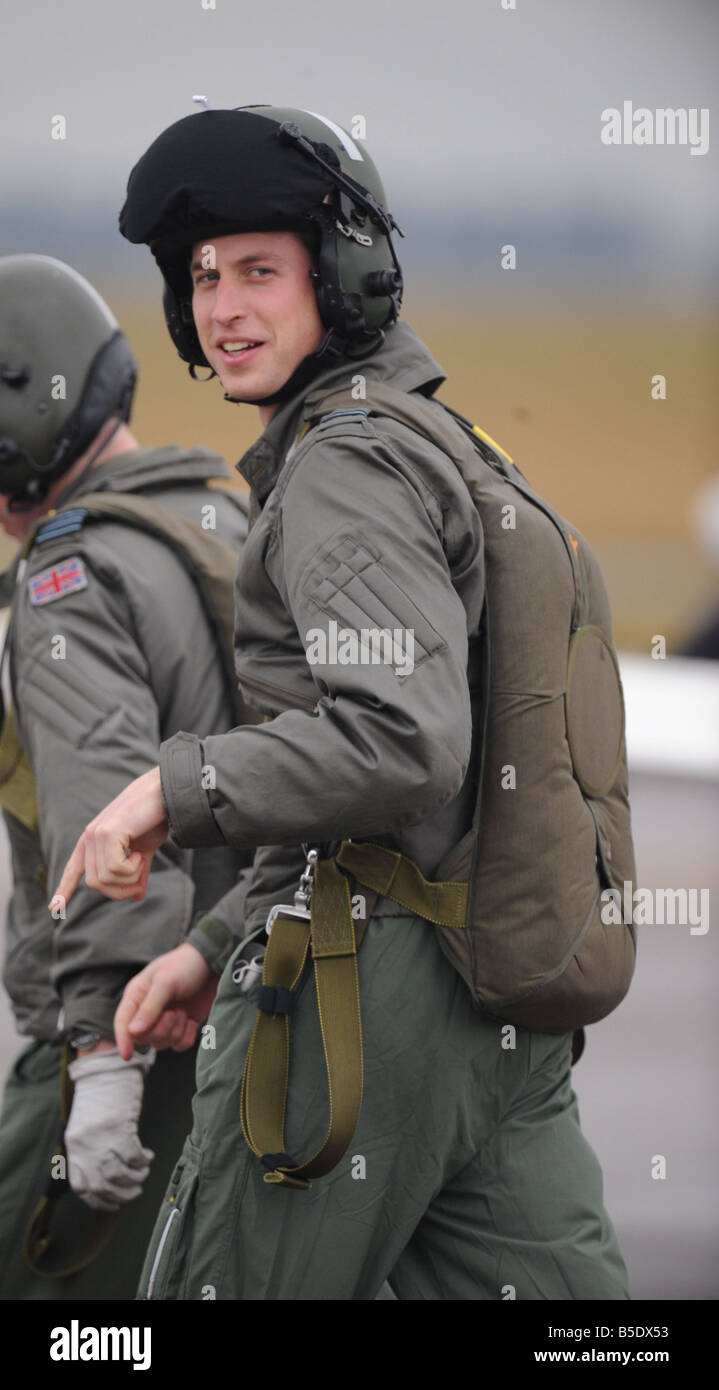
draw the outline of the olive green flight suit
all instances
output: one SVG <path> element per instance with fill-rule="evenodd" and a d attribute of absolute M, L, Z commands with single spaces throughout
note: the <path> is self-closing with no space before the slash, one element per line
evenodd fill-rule
<path fill-rule="evenodd" d="M 72 1029 L 91 1030 L 113 1041 L 113 1016 L 126 982 L 146 963 L 187 936 L 203 951 L 205 939 L 192 925 L 222 891 L 234 887 L 245 858 L 226 846 L 193 854 L 167 845 L 155 858 L 144 903 L 108 901 L 82 883 L 64 918 L 53 922 L 47 908 L 48 898 L 83 827 L 131 780 L 156 763 L 161 739 L 186 726 L 223 731 L 235 723 L 235 711 L 218 656 L 217 643 L 192 577 L 167 544 L 144 531 L 104 518 L 34 547 L 14 589 L 8 652 L 15 715 L 35 776 L 38 822 L 34 830 L 23 822 L 24 801 L 13 779 L 13 757 L 0 757 L 1 796 L 12 858 L 14 884 L 5 931 L 4 980 L 20 1031 L 31 1039 L 13 1064 L 6 1082 L 0 1124 L 0 1299 L 129 1299 L 134 1295 L 153 1216 L 189 1124 L 194 1081 L 194 1053 L 159 1053 L 146 1085 L 139 1136 L 156 1155 L 142 1195 L 124 1208 L 109 1246 L 84 1271 L 56 1280 L 33 1275 L 22 1258 L 22 1244 L 28 1222 L 46 1186 L 60 1130 L 61 1039 Z M 85 492 L 141 495 L 197 523 L 214 519 L 213 532 L 240 551 L 247 532 L 246 502 L 240 494 L 207 488 L 206 480 L 228 476 L 225 461 L 207 449 L 186 451 L 175 447 L 133 450 L 105 461 L 68 485 L 58 504 L 81 507 Z M 70 1191 L 54 1203 L 53 1252 L 60 1267 L 85 1247 L 91 1210 Z M 30 603 L 30 580 L 74 557 L 79 560 L 87 584 L 44 605 Z M 58 635 L 65 640 L 64 660 L 53 659 Z"/>
<path fill-rule="evenodd" d="M 184 732 L 162 743 L 160 767 L 171 832 L 178 845 L 259 847 L 249 877 L 212 911 L 217 949 L 240 918 L 247 933 L 262 928 L 269 905 L 292 902 L 307 842 L 326 856 L 345 838 L 376 840 L 413 858 L 426 878 L 467 829 L 472 814 L 473 702 L 479 684 L 477 635 L 484 591 L 484 559 L 479 519 L 452 461 L 437 448 L 396 422 L 352 411 L 330 416 L 304 438 L 312 391 L 284 405 L 240 463 L 259 510 L 243 551 L 236 587 L 236 663 L 243 695 L 272 719 L 205 739 Z M 571 1080 L 571 1034 L 550 1037 L 518 1028 L 514 1037 L 472 1006 L 467 988 L 440 949 L 432 926 L 385 897 L 374 905 L 358 955 L 364 1044 L 364 1101 L 356 1134 L 338 1167 L 303 1191 L 265 1184 L 262 1165 L 246 1146 L 240 1127 L 240 1082 L 256 1008 L 258 985 L 245 996 L 227 965 L 210 1018 L 215 1045 L 199 1054 L 193 1125 L 158 1218 L 139 1287 L 142 1299 L 337 1300 L 375 1299 L 386 1278 L 399 1299 L 627 1299 L 626 1271 L 603 1200 L 600 1164 L 581 1132 Z M 293 1014 L 285 1149 L 299 1163 L 316 1151 L 327 1129 L 328 1100 L 313 975 L 307 967 Z M 444 375 L 408 324 L 399 323 L 371 357 L 333 367 L 313 383 L 312 392 L 374 376 L 404 390 L 434 391 Z M 413 668 L 332 660 L 331 626 L 393 628 L 414 633 Z M 216 785 L 200 793 L 202 766 L 216 768 Z"/>
<path fill-rule="evenodd" d="M 601 1165 L 581 1132 L 570 1070 L 571 1035 L 549 1036 L 517 1028 L 515 1049 L 503 1049 L 501 1025 L 474 1012 L 466 986 L 440 951 L 430 925 L 416 917 L 372 917 L 358 954 L 365 1055 L 365 1100 L 352 1144 L 336 1169 L 305 1192 L 264 1185 L 261 1165 L 244 1142 L 239 1122 L 242 1067 L 256 1012 L 257 985 L 244 996 L 225 970 L 211 1017 L 217 1049 L 199 1051 L 193 1126 L 163 1204 L 145 1263 L 139 1295 L 144 1299 L 373 1300 L 386 1279 L 400 1300 L 618 1300 L 628 1298 L 626 1272 L 610 1219 L 603 1208 Z M 293 1017 L 286 1139 L 289 1153 L 304 1156 L 315 1151 L 324 1136 L 328 1115 L 322 1046 L 312 974 L 307 974 Z"/>

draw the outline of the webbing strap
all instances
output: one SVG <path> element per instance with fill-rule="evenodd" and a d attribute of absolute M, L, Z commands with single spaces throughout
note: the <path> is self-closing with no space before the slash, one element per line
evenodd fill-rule
<path fill-rule="evenodd" d="M 348 882 L 334 858 L 316 862 L 310 922 L 278 915 L 273 923 L 263 967 L 263 987 L 294 992 L 300 983 L 311 942 L 319 1016 L 324 1049 L 329 1096 L 329 1122 L 325 1138 L 311 1159 L 299 1164 L 286 1153 L 284 1133 L 290 1061 L 290 1012 L 258 1012 L 244 1067 L 241 1100 L 242 1131 L 249 1146 L 270 1170 L 264 1174 L 264 1182 L 307 1190 L 310 1178 L 323 1176 L 334 1168 L 350 1143 L 361 1111 L 363 1084 L 363 1052 L 356 945 Z"/>
<path fill-rule="evenodd" d="M 112 1212 L 92 1211 L 88 1221 L 88 1228 L 80 1242 L 80 1248 L 73 1257 L 53 1263 L 52 1225 L 57 1203 L 70 1188 L 67 1179 L 49 1177 L 44 1194 L 38 1202 L 29 1220 L 23 1243 L 23 1258 L 30 1271 L 40 1278 L 51 1279 L 65 1278 L 82 1270 L 94 1260 L 106 1246 L 114 1233 L 122 1210 Z M 60 1081 L 61 1134 L 51 1159 L 62 1158 L 67 1166 L 67 1158 L 64 1143 L 64 1132 L 70 1113 L 74 1088 L 69 1073 L 70 1048 L 66 1043 L 63 1047 Z"/>
<path fill-rule="evenodd" d="M 79 499 L 82 509 L 103 518 L 120 521 L 145 531 L 164 542 L 178 558 L 193 580 L 215 639 L 221 666 L 235 710 L 238 723 L 259 723 L 261 715 L 245 708 L 238 690 L 234 666 L 234 580 L 237 563 L 237 553 L 234 546 L 215 533 L 203 531 L 201 526 L 175 510 L 140 494 L 102 492 L 86 494 Z M 208 502 L 212 499 L 212 491 L 207 489 Z"/>
<path fill-rule="evenodd" d="M 33 837 L 38 841 L 38 810 L 35 777 L 19 738 L 14 710 L 9 706 L 5 712 L 0 739 L 0 805 L 25 826 Z"/>
<path fill-rule="evenodd" d="M 336 861 L 362 884 L 406 907 L 417 915 L 439 925 L 461 928 L 466 927 L 468 883 L 457 881 L 432 882 L 425 879 L 414 862 L 402 854 L 373 843 L 356 843 L 352 841 L 343 841 Z"/>
<path fill-rule="evenodd" d="M 242 1081 L 241 1116 L 244 1139 L 269 1170 L 263 1181 L 307 1190 L 310 1178 L 323 1176 L 333 1169 L 348 1147 L 360 1115 L 363 1087 L 363 1052 L 356 942 L 347 871 L 362 885 L 384 896 L 389 896 L 419 916 L 439 925 L 465 928 L 468 884 L 460 882 L 433 882 L 426 880 L 411 859 L 381 846 L 343 841 L 336 857 L 316 862 L 310 921 L 278 915 L 273 923 L 263 967 L 261 1004 L 248 1049 Z M 290 1065 L 290 997 L 297 991 L 311 946 L 329 1093 L 329 1124 L 323 1144 L 307 1162 L 297 1163 L 286 1151 L 284 1130 Z M 269 1012 L 275 1002 L 279 1011 Z"/>

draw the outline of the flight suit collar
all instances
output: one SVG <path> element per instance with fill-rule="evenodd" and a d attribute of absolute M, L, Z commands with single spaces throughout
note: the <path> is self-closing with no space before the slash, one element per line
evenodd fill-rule
<path fill-rule="evenodd" d="M 170 483 L 179 484 L 206 478 L 231 476 L 226 463 L 219 455 L 200 446 L 185 451 L 175 444 L 152 449 L 140 447 L 115 456 L 88 469 L 71 482 L 55 501 L 54 508 L 64 507 L 70 499 L 80 498 L 84 493 L 101 491 L 116 492 L 132 492 L 147 487 Z"/>
<path fill-rule="evenodd" d="M 232 478 L 227 464 L 221 456 L 199 445 L 186 451 L 175 444 L 152 449 L 140 447 L 118 455 L 81 473 L 58 495 L 53 504 L 54 512 L 64 507 L 71 499 L 80 499 L 85 493 L 98 491 L 119 492 L 131 492 L 156 485 L 169 483 L 180 484 L 184 482 L 219 477 Z M 9 605 L 14 594 L 16 571 L 25 548 L 21 543 L 15 556 L 5 572 L 0 573 L 0 610 Z M 42 525 L 48 516 L 42 516 L 38 524 Z"/>
<path fill-rule="evenodd" d="M 446 374 L 408 322 L 400 321 L 388 332 L 384 342 L 379 349 L 363 358 L 346 359 L 328 368 L 312 381 L 311 390 L 307 388 L 282 406 L 274 415 L 259 438 L 246 452 L 236 466 L 249 485 L 261 505 L 273 488 L 302 422 L 310 417 L 317 399 L 335 386 L 348 385 L 354 375 L 362 374 L 374 380 L 388 381 L 399 390 L 411 391 L 416 390 L 431 396 L 446 378 Z"/>

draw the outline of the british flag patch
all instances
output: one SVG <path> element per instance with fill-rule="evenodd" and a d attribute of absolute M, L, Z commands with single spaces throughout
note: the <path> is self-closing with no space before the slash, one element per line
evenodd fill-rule
<path fill-rule="evenodd" d="M 47 569 L 28 580 L 30 601 L 33 606 L 43 605 L 64 597 L 68 593 L 88 588 L 88 583 L 84 565 L 78 557 L 71 558 Z"/>

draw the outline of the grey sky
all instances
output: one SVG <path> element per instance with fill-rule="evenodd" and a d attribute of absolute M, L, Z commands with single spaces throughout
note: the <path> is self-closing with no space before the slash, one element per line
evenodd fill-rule
<path fill-rule="evenodd" d="M 602 110 L 631 98 L 635 106 L 712 108 L 719 58 L 719 4 L 709 0 L 517 0 L 515 11 L 504 11 L 500 0 L 304 0 L 257 3 L 217 0 L 214 11 L 199 0 L 33 0 L 5 0 L 0 24 L 4 61 L 0 101 L 4 198 L 16 205 L 38 197 L 62 210 L 101 198 L 119 209 L 129 169 L 161 128 L 191 111 L 192 93 L 206 92 L 218 107 L 265 101 L 311 108 L 347 125 L 357 113 L 367 117 L 367 142 L 381 169 L 397 216 L 403 203 L 462 216 L 484 208 L 490 216 L 529 207 L 539 220 L 581 208 L 637 225 L 648 240 L 670 241 L 686 255 L 714 255 L 719 191 L 713 142 L 706 156 L 692 156 L 688 147 L 606 147 L 600 140 Z M 50 139 L 50 120 L 57 113 L 67 117 L 67 140 Z M 718 103 L 712 114 L 719 148 Z"/>

